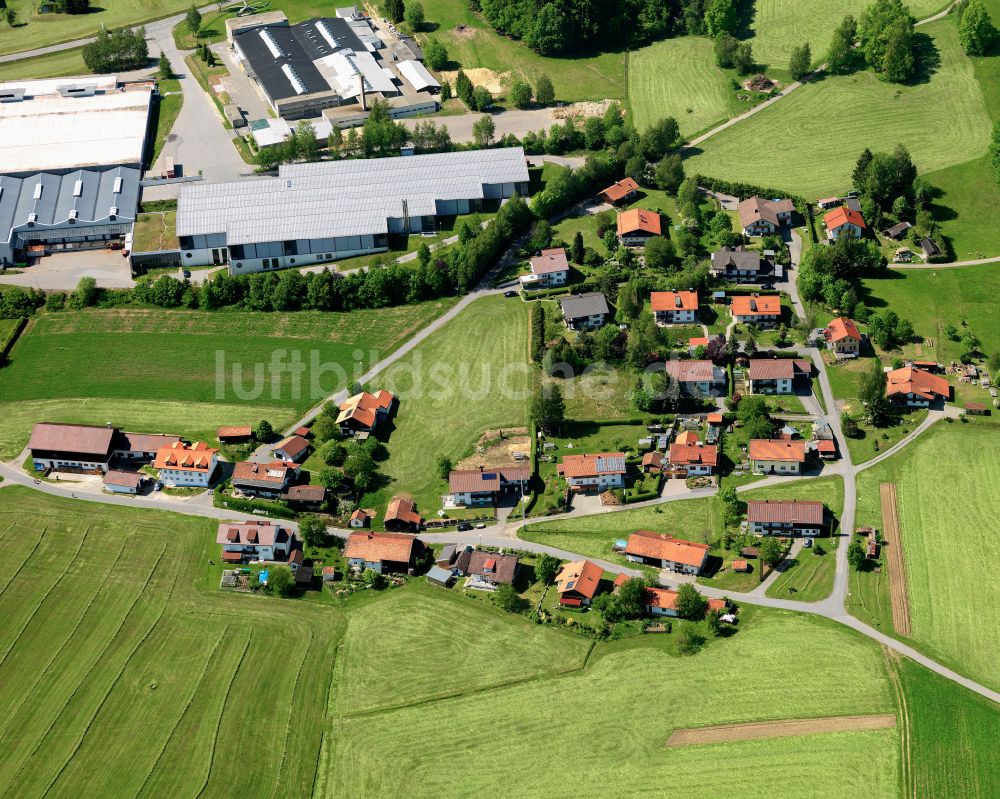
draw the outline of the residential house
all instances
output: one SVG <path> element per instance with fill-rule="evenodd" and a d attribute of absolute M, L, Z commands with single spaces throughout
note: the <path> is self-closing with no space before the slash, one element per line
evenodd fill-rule
<path fill-rule="evenodd" d="M 698 293 L 694 289 L 684 291 L 651 292 L 651 305 L 657 325 L 662 326 L 676 324 L 692 323 L 696 321 L 699 304 Z"/>
<path fill-rule="evenodd" d="M 711 254 L 711 264 L 710 271 L 714 278 L 735 283 L 757 283 L 783 279 L 784 271 L 782 266 L 776 262 L 775 253 L 771 250 L 750 250 L 739 246 L 735 248 L 725 247 Z"/>
<path fill-rule="evenodd" d="M 602 567 L 590 560 L 583 560 L 563 565 L 556 577 L 555 584 L 560 604 L 571 607 L 589 606 L 598 589 L 604 571 Z"/>
<path fill-rule="evenodd" d="M 136 495 L 144 482 L 144 476 L 139 473 L 110 469 L 104 474 L 103 483 L 105 489 L 113 493 Z"/>
<path fill-rule="evenodd" d="M 756 358 L 749 361 L 748 376 L 751 394 L 790 394 L 794 393 L 796 379 L 810 376 L 812 369 L 812 362 L 808 360 L 775 358 L 771 359 L 763 358 Z"/>
<path fill-rule="evenodd" d="M 303 437 L 297 435 L 293 435 L 283 439 L 273 446 L 272 453 L 276 459 L 285 461 L 300 462 L 304 460 L 311 446 L 309 441 Z"/>
<path fill-rule="evenodd" d="M 288 504 L 290 508 L 300 511 L 317 511 L 322 510 L 326 499 L 326 488 L 321 485 L 291 485 L 282 491 L 280 498 Z"/>
<path fill-rule="evenodd" d="M 714 474 L 718 461 L 718 449 L 716 445 L 710 445 L 697 441 L 693 443 L 675 443 L 671 445 L 669 452 L 669 464 L 673 475 L 677 477 L 701 476 Z"/>
<path fill-rule="evenodd" d="M 356 529 L 364 528 L 369 526 L 374 515 L 371 511 L 359 508 L 354 510 L 350 517 L 349 522 L 349 527 Z"/>
<path fill-rule="evenodd" d="M 887 372 L 886 394 L 893 403 L 913 408 L 923 408 L 940 401 L 950 400 L 951 388 L 945 377 L 932 374 L 924 369 L 915 367 L 902 367 Z"/>
<path fill-rule="evenodd" d="M 605 296 L 601 293 L 596 292 L 561 298 L 560 302 L 566 325 L 570 330 L 593 330 L 603 326 L 610 311 Z"/>
<path fill-rule="evenodd" d="M 796 475 L 800 474 L 805 460 L 805 442 L 801 440 L 761 439 L 752 439 L 749 443 L 749 456 L 754 474 L 767 474 Z"/>
<path fill-rule="evenodd" d="M 821 536 L 828 527 L 824 503 L 817 501 L 793 500 L 747 500 L 747 530 L 753 535 L 807 536 Z"/>
<path fill-rule="evenodd" d="M 657 616 L 677 617 L 678 613 L 676 604 L 678 592 L 672 590 L 655 587 L 646 588 L 644 610 L 646 615 Z M 726 610 L 726 604 L 724 599 L 709 599 L 706 608 L 706 613 Z"/>
<path fill-rule="evenodd" d="M 352 570 L 359 571 L 370 569 L 380 574 L 405 573 L 424 553 L 424 543 L 414 535 L 368 531 L 350 533 L 344 551 L 344 556 Z"/>
<path fill-rule="evenodd" d="M 825 214 L 823 218 L 823 223 L 827 231 L 827 235 L 830 240 L 835 240 L 842 237 L 855 238 L 860 238 L 865 234 L 866 225 L 860 211 L 845 207 L 839 207 Z"/>
<path fill-rule="evenodd" d="M 666 362 L 665 369 L 672 383 L 678 385 L 681 392 L 690 396 L 718 396 L 726 390 L 726 373 L 724 369 L 716 365 L 710 360 L 670 360 Z"/>
<path fill-rule="evenodd" d="M 267 561 L 288 562 L 290 554 L 295 550 L 301 551 L 297 546 L 297 539 L 294 533 L 277 522 L 263 521 L 259 522 L 221 522 L 217 529 L 217 542 L 222 548 L 222 560 L 227 563 L 243 563 L 255 561 Z"/>
<path fill-rule="evenodd" d="M 707 562 L 709 549 L 708 545 L 675 538 L 669 535 L 656 533 L 649 531 L 638 531 L 630 535 L 626 546 L 625 553 L 628 560 L 682 573 L 700 575 Z"/>
<path fill-rule="evenodd" d="M 127 432 L 118 432 L 115 437 L 113 457 L 117 460 L 123 460 L 133 462 L 152 462 L 161 448 L 176 446 L 181 440 L 178 436 L 159 434 L 143 434 Z"/>
<path fill-rule="evenodd" d="M 481 590 L 495 590 L 499 585 L 513 583 L 519 571 L 519 559 L 515 555 L 474 550 L 466 547 L 456 558 L 453 569 L 456 574 L 466 577 L 466 587 Z"/>
<path fill-rule="evenodd" d="M 635 208 L 618 214 L 617 223 L 617 235 L 622 244 L 628 246 L 643 246 L 648 239 L 661 235 L 661 218 L 659 213 L 641 209 Z"/>
<path fill-rule="evenodd" d="M 268 463 L 246 461 L 235 464 L 231 481 L 234 489 L 244 495 L 272 499 L 278 499 L 284 491 L 295 482 L 299 474 L 299 465 L 292 462 L 275 460 Z"/>
<path fill-rule="evenodd" d="M 205 442 L 195 442 L 189 445 L 178 441 L 175 445 L 163 447 L 157 451 L 153 466 L 158 472 L 160 481 L 166 484 L 181 487 L 193 487 L 208 488 L 218 462 L 217 457 L 218 449 L 210 448 Z"/>
<path fill-rule="evenodd" d="M 838 317 L 831 320 L 824 332 L 824 338 L 829 349 L 840 357 L 857 357 L 860 353 L 862 337 L 854 321 L 846 317 Z"/>
<path fill-rule="evenodd" d="M 384 519 L 384 525 L 386 530 L 398 532 L 415 532 L 423 526 L 424 519 L 416 511 L 415 503 L 410 499 L 403 497 L 393 497 L 388 505 Z"/>
<path fill-rule="evenodd" d="M 616 182 L 607 188 L 598 193 L 598 197 L 608 203 L 615 205 L 626 202 L 634 197 L 639 188 L 637 182 L 629 176 L 621 180 Z"/>
<path fill-rule="evenodd" d="M 520 282 L 525 289 L 540 289 L 564 285 L 568 282 L 569 266 L 565 248 L 555 248 L 543 249 L 538 256 L 533 257 L 529 260 L 530 268 L 529 274 L 519 277 Z"/>
<path fill-rule="evenodd" d="M 217 428 L 217 437 L 220 443 L 228 445 L 242 444 L 249 443 L 253 438 L 252 426 L 246 426 L 226 426 Z"/>
<path fill-rule="evenodd" d="M 887 237 L 894 240 L 898 240 L 906 231 L 912 227 L 911 223 L 904 221 L 902 221 L 885 230 L 883 234 Z"/>
<path fill-rule="evenodd" d="M 641 463 L 641 471 L 645 474 L 660 474 L 663 470 L 664 457 L 663 453 L 656 451 L 644 453 Z"/>
<path fill-rule="evenodd" d="M 744 235 L 752 237 L 758 237 L 777 232 L 779 228 L 791 225 L 794 206 L 790 199 L 781 199 L 769 200 L 755 195 L 739 203 L 737 210 L 741 229 Z"/>
<path fill-rule="evenodd" d="M 502 495 L 518 492 L 522 495 L 526 492 L 531 475 L 531 467 L 527 465 L 493 467 L 468 470 L 454 470 L 449 473 L 449 493 L 445 501 L 451 505 L 463 507 L 482 505 L 495 505 Z"/>
<path fill-rule="evenodd" d="M 779 295 L 733 295 L 731 302 L 731 314 L 737 323 L 752 325 L 762 328 L 776 326 L 781 319 L 782 309 Z"/>
<path fill-rule="evenodd" d="M 624 487 L 626 470 L 624 453 L 620 452 L 607 453 L 571 455 L 564 456 L 562 463 L 557 466 L 558 474 L 565 478 L 571 492 L 603 491 L 608 489 Z"/>
<path fill-rule="evenodd" d="M 361 439 L 367 438 L 389 414 L 395 400 L 394 395 L 384 389 L 380 389 L 374 394 L 364 391 L 349 398 L 341 404 L 337 422 L 343 435 L 355 437 Z"/>
<path fill-rule="evenodd" d="M 939 256 L 943 253 L 941 249 L 933 239 L 925 237 L 925 238 L 920 239 L 919 244 L 924 260 Z"/>

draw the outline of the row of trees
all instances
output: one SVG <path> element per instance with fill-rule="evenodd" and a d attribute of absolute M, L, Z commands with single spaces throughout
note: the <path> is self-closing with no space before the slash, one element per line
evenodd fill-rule
<path fill-rule="evenodd" d="M 83 47 L 82 56 L 89 71 L 97 73 L 106 73 L 136 69 L 146 66 L 149 56 L 144 27 L 133 30 L 126 28 L 118 29 L 110 32 L 102 26 L 94 40 Z"/>
<path fill-rule="evenodd" d="M 866 64 L 882 80 L 900 83 L 912 80 L 919 70 L 919 50 L 914 18 L 901 0 L 876 0 L 863 12 L 859 21 L 850 15 L 846 16 L 834 31 L 827 54 L 827 68 L 835 74 L 848 74 Z"/>

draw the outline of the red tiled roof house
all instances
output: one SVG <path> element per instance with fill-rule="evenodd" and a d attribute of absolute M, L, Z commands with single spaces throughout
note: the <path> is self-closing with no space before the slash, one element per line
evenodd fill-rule
<path fill-rule="evenodd" d="M 830 321 L 824 333 L 824 338 L 829 349 L 839 356 L 854 357 L 859 356 L 862 339 L 861 335 L 854 321 L 846 317 L 837 317 Z"/>
<path fill-rule="evenodd" d="M 556 577 L 555 582 L 560 604 L 572 607 L 589 606 L 597 592 L 603 573 L 603 568 L 588 559 L 564 564 Z"/>
<path fill-rule="evenodd" d="M 598 197 L 608 203 L 615 205 L 626 201 L 634 197 L 639 188 L 637 182 L 629 176 L 615 183 L 598 193 Z"/>
<path fill-rule="evenodd" d="M 661 235 L 661 218 L 659 213 L 642 209 L 634 208 L 618 214 L 617 223 L 617 232 L 619 240 L 626 246 L 642 246 L 650 238 Z"/>
<path fill-rule="evenodd" d="M 232 477 L 232 486 L 243 494 L 254 497 L 277 498 L 292 484 L 298 476 L 300 467 L 293 462 L 276 460 L 268 463 L 261 463 L 248 461 L 236 463 Z"/>
<path fill-rule="evenodd" d="M 349 535 L 343 554 L 352 570 L 359 571 L 370 569 L 380 574 L 405 573 L 424 552 L 423 542 L 415 536 L 406 534 L 371 532 L 354 532 Z"/>
<path fill-rule="evenodd" d="M 672 590 L 655 587 L 651 587 L 646 590 L 644 610 L 646 615 L 675 617 L 679 616 L 676 605 L 678 593 Z M 725 610 L 726 606 L 725 600 L 719 599 L 709 599 L 707 604 L 706 613 Z"/>
<path fill-rule="evenodd" d="M 529 259 L 530 270 L 529 274 L 521 276 L 519 280 L 525 289 L 538 289 L 564 285 L 568 282 L 569 266 L 565 248 L 555 248 L 543 249 L 538 256 Z"/>
<path fill-rule="evenodd" d="M 293 435 L 283 439 L 275 444 L 272 449 L 272 453 L 275 458 L 283 461 L 302 462 L 308 453 L 311 445 L 307 439 L 298 435 Z"/>
<path fill-rule="evenodd" d="M 337 422 L 343 435 L 361 438 L 366 438 L 388 415 L 395 399 L 393 394 L 383 389 L 381 389 L 373 394 L 365 391 L 350 397 L 341 404 Z"/>
<path fill-rule="evenodd" d="M 886 394 L 894 404 L 917 408 L 928 407 L 936 402 L 950 400 L 951 388 L 946 378 L 916 367 L 904 367 L 887 372 Z"/>
<path fill-rule="evenodd" d="M 748 377 L 751 394 L 793 394 L 796 378 L 807 377 L 811 374 L 812 364 L 810 360 L 788 359 L 753 359 L 749 360 Z"/>
<path fill-rule="evenodd" d="M 696 440 L 692 443 L 674 443 L 670 446 L 669 455 L 669 462 L 673 475 L 679 477 L 712 475 L 716 469 L 718 460 L 718 449 L 716 445 L 708 445 Z"/>
<path fill-rule="evenodd" d="M 697 575 L 701 573 L 707 561 L 709 549 L 708 545 L 675 538 L 665 534 L 659 534 L 649 531 L 638 531 L 630 535 L 624 552 L 629 561 L 655 566 L 662 569 L 669 569 L 676 572 Z"/>
<path fill-rule="evenodd" d="M 782 312 L 781 308 L 780 295 L 755 295 L 733 295 L 731 303 L 731 313 L 736 322 L 743 324 L 750 324 L 761 328 L 774 326 L 780 321 Z"/>
<path fill-rule="evenodd" d="M 563 461 L 557 468 L 558 475 L 564 477 L 571 491 L 577 492 L 596 491 L 624 487 L 626 470 L 624 452 L 571 455 L 564 456 Z"/>
<path fill-rule="evenodd" d="M 749 443 L 749 456 L 754 474 L 800 475 L 805 459 L 805 444 L 804 440 L 764 439 L 752 439 Z"/>
<path fill-rule="evenodd" d="M 296 543 L 296 537 L 291 531 L 275 522 L 264 521 L 243 523 L 223 522 L 217 526 L 217 542 L 221 547 L 223 561 L 227 563 L 243 563 L 253 561 L 271 561 L 288 562 Z"/>
<path fill-rule="evenodd" d="M 825 214 L 823 218 L 823 223 L 827 230 L 827 235 L 830 240 L 835 240 L 842 237 L 855 238 L 861 238 L 867 228 L 862 215 L 859 211 L 844 207 L 839 207 Z"/>
<path fill-rule="evenodd" d="M 173 445 L 164 447 L 157 451 L 153 466 L 158 470 L 159 478 L 165 484 L 183 487 L 208 487 L 217 465 L 217 449 L 210 448 L 203 442 L 195 442 L 189 445 L 179 441 Z"/>
<path fill-rule="evenodd" d="M 699 300 L 697 291 L 693 290 L 685 291 L 667 291 L 651 293 L 651 305 L 657 325 L 662 326 L 673 324 L 691 323 L 695 322 L 698 311 Z"/>

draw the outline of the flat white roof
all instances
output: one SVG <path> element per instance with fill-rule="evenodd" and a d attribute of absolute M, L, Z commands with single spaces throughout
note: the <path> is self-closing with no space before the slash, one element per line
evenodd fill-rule
<path fill-rule="evenodd" d="M 277 144 L 290 136 L 295 127 L 303 121 L 311 125 L 318 139 L 322 140 L 328 138 L 332 131 L 332 124 L 324 118 L 302 120 L 293 125 L 281 118 L 264 120 L 267 125 L 251 129 L 251 134 L 258 145 L 264 147 Z"/>
<path fill-rule="evenodd" d="M 118 80 L 116 75 L 87 75 L 87 76 L 44 79 L 33 79 L 8 81 L 0 84 L 0 89 L 16 88 L 25 88 L 27 96 L 52 95 L 59 96 L 59 87 L 68 85 L 81 86 L 92 86 L 99 91 L 112 91 L 116 89 Z"/>
<path fill-rule="evenodd" d="M 441 84 L 436 80 L 421 62 L 414 60 L 408 60 L 397 63 L 397 68 L 404 79 L 411 84 L 415 90 L 419 91 L 426 88 L 440 88 Z"/>
<path fill-rule="evenodd" d="M 22 173 L 123 164 L 139 164 L 142 160 L 151 96 L 151 87 L 124 91 L 116 90 L 89 96 L 67 97 L 40 93 L 23 101 L 0 104 L 0 174 Z M 55 81 L 28 83 L 57 85 L 76 84 L 87 80 L 68 78 Z M 5 86 L 25 85 L 13 81 Z"/>

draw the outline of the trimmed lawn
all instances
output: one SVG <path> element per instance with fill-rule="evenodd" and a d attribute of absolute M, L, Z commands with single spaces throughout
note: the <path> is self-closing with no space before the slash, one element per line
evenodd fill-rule
<path fill-rule="evenodd" d="M 214 521 L 170 514 L 57 499 L 17 486 L 0 494 L 0 527 L 5 545 L 0 555 L 3 664 L 0 691 L 5 745 L 0 756 L 0 787 L 12 796 L 77 796 L 83 793 L 96 796 L 215 796 L 281 785 L 290 795 L 309 795 L 322 738 L 321 707 L 330 684 L 336 643 L 344 627 L 343 618 L 312 603 L 257 599 L 219 592 L 206 562 L 217 555 Z M 275 703 L 267 713 L 256 713 L 244 700 L 259 690 Z M 251 772 L 243 766 L 245 756 L 258 763 Z M 275 757 L 275 741 L 285 756 Z"/>
<path fill-rule="evenodd" d="M 325 742 L 315 797 L 395 795 L 404 784 L 407 797 L 460 797 L 488 789 L 509 797 L 557 796 L 565 793 L 567 774 L 573 772 L 573 796 L 589 797 L 662 795 L 664 785 L 687 799 L 730 795 L 753 799 L 774 796 L 774 773 L 781 773 L 781 795 L 847 799 L 855 796 L 896 797 L 899 742 L 897 730 L 823 734 L 782 739 L 665 749 L 664 743 L 674 729 L 743 721 L 893 711 L 895 706 L 879 650 L 868 641 L 822 621 L 778 613 L 750 613 L 734 639 L 713 641 L 703 654 L 689 658 L 670 657 L 671 635 L 651 636 L 598 645 L 585 670 L 556 679 L 535 680 L 493 691 L 490 696 L 473 695 L 361 717 L 335 720 Z M 775 680 L 773 663 L 804 662 L 811 664 L 809 680 Z M 553 719 L 586 719 L 598 706 L 614 709 L 602 715 L 600 734 L 582 734 L 578 724 L 555 723 Z M 462 752 L 463 768 L 454 769 L 454 752 Z M 381 675 L 380 659 L 374 658 L 370 668 Z M 725 701 L 705 700 L 724 691 Z M 750 691 L 722 687 L 735 685 L 752 686 Z M 395 678 L 387 668 L 384 680 Z M 637 679 L 646 690 L 636 690 Z"/>
<path fill-rule="evenodd" d="M 456 462 L 468 454 L 485 429 L 525 425 L 534 373 L 527 363 L 528 306 L 521 302 L 501 297 L 490 297 L 479 300 L 374 380 L 372 388 L 384 387 L 399 397 L 398 411 L 386 431 L 390 456 L 379 468 L 387 484 L 364 500 L 365 505 L 384 506 L 394 494 L 408 493 L 417 501 L 418 511 L 428 518 L 440 507 L 440 495 L 446 492 L 446 482 L 438 478 L 436 465 L 439 455 L 446 455 Z"/>
<path fill-rule="evenodd" d="M 11 62 L 0 63 L 0 81 L 8 81 L 31 78 L 47 78 L 84 75 L 89 72 L 83 60 L 82 53 L 82 48 L 76 48 Z M 0 45 L 0 50 L 7 51 Z M 3 31 L 9 30 L 5 25 Z"/>
<path fill-rule="evenodd" d="M 597 54 L 563 58 L 543 57 L 533 52 L 524 43 L 497 34 L 471 10 L 466 0 L 426 0 L 423 5 L 427 22 L 438 26 L 433 34 L 419 36 L 423 42 L 432 37 L 445 44 L 451 61 L 465 68 L 486 68 L 501 74 L 509 73 L 507 84 L 519 79 L 527 80 L 532 86 L 540 75 L 547 74 L 554 85 L 556 100 L 568 102 L 584 100 L 621 99 L 625 98 L 625 65 L 627 56 L 625 52 Z M 456 30 L 459 25 L 465 26 L 462 31 Z"/>
<path fill-rule="evenodd" d="M 609 420 L 637 418 L 643 414 L 632 406 L 631 396 L 634 380 L 633 376 L 628 370 L 611 367 L 602 370 L 594 367 L 578 377 L 570 379 L 544 378 L 546 383 L 557 385 L 562 389 L 564 400 L 566 418 L 572 420 Z"/>
<path fill-rule="evenodd" d="M 792 49 L 806 42 L 810 44 L 814 66 L 823 61 L 834 29 L 846 14 L 852 14 L 857 20 L 869 4 L 867 0 L 842 0 L 836 3 L 804 4 L 795 0 L 757 0 L 754 7 L 752 44 L 755 61 L 766 66 L 769 74 L 776 71 L 786 73 Z M 935 13 L 945 5 L 944 0 L 912 0 L 907 4 L 913 17 L 920 19 Z"/>
<path fill-rule="evenodd" d="M 153 151 L 149 159 L 149 164 L 153 164 L 162 151 L 167 137 L 172 129 L 181 110 L 183 102 L 179 80 L 159 80 L 159 90 L 160 96 L 156 102 L 156 109 L 153 113 L 156 122 Z M 168 92 L 176 93 L 167 95 Z"/>
<path fill-rule="evenodd" d="M 464 693 L 470 693 L 521 680 L 581 669 L 591 645 L 584 638 L 533 624 L 525 617 L 505 615 L 489 603 L 469 602 L 460 597 L 461 589 L 447 590 L 429 584 L 422 578 L 351 613 L 334 672 L 331 711 L 346 715 Z M 504 652 L 504 658 L 496 658 L 496 652 Z"/>
<path fill-rule="evenodd" d="M 704 37 L 683 36 L 654 43 L 630 53 L 628 68 L 628 98 L 634 124 L 640 130 L 663 117 L 674 117 L 678 122 L 682 136 L 689 137 L 749 108 L 750 104 L 738 102 L 727 73 L 715 65 L 712 40 Z"/>
<path fill-rule="evenodd" d="M 940 221 L 942 233 L 950 242 L 956 260 L 972 260 L 1000 255 L 1000 226 L 990 223 L 1000 205 L 1000 185 L 995 178 L 988 157 L 984 157 L 926 174 L 927 181 L 941 192 L 932 205 L 935 217 Z"/>
<path fill-rule="evenodd" d="M 874 150 L 890 151 L 899 142 L 905 143 L 922 174 L 965 162 L 982 154 L 987 146 L 990 121 L 973 67 L 960 48 L 954 23 L 947 20 L 920 27 L 922 32 L 932 36 L 940 55 L 940 66 L 927 82 L 905 87 L 881 82 L 870 71 L 847 76 L 829 76 L 800 88 L 764 111 L 704 142 L 688 160 L 686 171 L 781 188 L 813 198 L 845 189 L 858 153 L 866 146 Z M 759 146 L 759 142 L 774 142 L 781 148 L 780 168 L 776 168 L 773 148 Z"/>
<path fill-rule="evenodd" d="M 1000 497 L 994 488 L 1000 468 L 1000 430 L 990 423 L 971 422 L 940 423 L 895 456 L 858 476 L 858 524 L 882 528 L 879 495 L 880 482 L 896 482 L 910 602 L 913 642 L 932 657 L 994 688 L 1000 686 L 996 665 L 1000 652 L 1000 642 L 982 614 L 1000 600 L 1000 585 L 986 575 L 1000 557 L 1000 541 L 994 533 L 994 522 L 1000 512 Z M 871 571 L 851 574 L 850 611 L 888 634 L 893 634 L 887 594 L 888 580 L 886 558 L 882 558 L 882 574 Z M 947 491 L 940 490 L 946 481 Z"/>
<path fill-rule="evenodd" d="M 167 249 L 175 249 L 180 246 L 176 234 L 176 211 L 164 211 L 162 212 L 151 212 L 139 214 L 134 227 L 133 238 L 133 248 L 135 252 L 148 252 Z M 176 275 L 177 269 L 169 270 Z"/>

